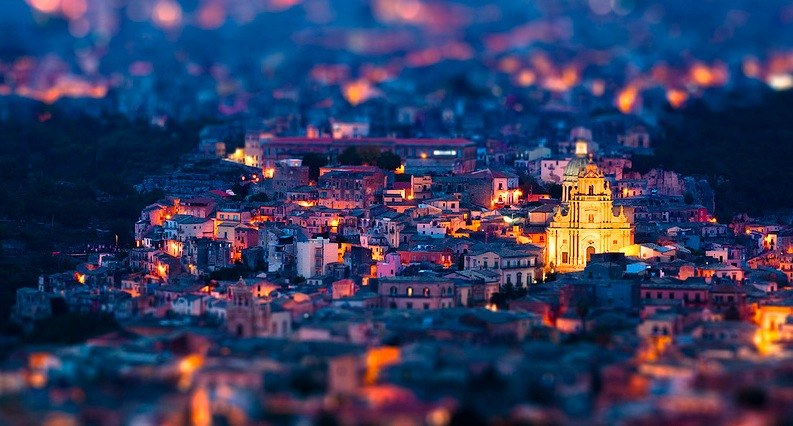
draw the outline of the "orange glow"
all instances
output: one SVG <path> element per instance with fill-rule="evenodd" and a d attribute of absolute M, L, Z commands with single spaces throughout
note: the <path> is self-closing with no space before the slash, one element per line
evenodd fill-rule
<path fill-rule="evenodd" d="M 645 341 L 637 352 L 637 356 L 640 361 L 649 363 L 654 362 L 660 357 L 672 341 L 671 336 L 654 336 Z"/>
<path fill-rule="evenodd" d="M 167 273 L 167 269 L 165 265 L 161 264 L 157 266 L 157 271 L 160 276 L 164 278 L 166 277 Z"/>
<path fill-rule="evenodd" d="M 725 84 L 727 78 L 727 71 L 722 65 L 716 65 L 709 67 L 702 63 L 695 63 L 690 70 L 689 77 L 692 82 L 701 87 L 708 87 Z"/>
<path fill-rule="evenodd" d="M 674 108 L 679 108 L 688 100 L 688 95 L 686 91 L 675 89 L 669 89 L 666 94 L 666 98 L 670 105 Z"/>
<path fill-rule="evenodd" d="M 84 274 L 79 273 L 75 273 L 75 277 L 77 281 L 81 284 L 85 284 L 86 278 Z"/>
<path fill-rule="evenodd" d="M 399 362 L 401 357 L 399 348 L 383 346 L 369 349 L 366 355 L 366 367 L 365 384 L 373 384 L 377 379 L 381 371 L 385 368 Z"/>
<path fill-rule="evenodd" d="M 329 222 L 329 223 L 331 227 L 338 227 L 339 223 L 339 221 L 338 219 L 334 219 Z"/>
<path fill-rule="evenodd" d="M 32 372 L 27 375 L 27 380 L 29 385 L 34 388 L 42 388 L 46 385 L 47 381 L 46 375 L 41 372 Z"/>
<path fill-rule="evenodd" d="M 579 80 L 579 74 L 577 69 L 569 67 L 563 71 L 561 79 L 567 87 L 571 87 L 577 84 Z"/>
<path fill-rule="evenodd" d="M 163 28 L 170 29 L 180 25 L 182 18 L 182 11 L 179 4 L 171 0 L 159 0 L 152 10 L 152 16 L 154 23 Z"/>
<path fill-rule="evenodd" d="M 86 81 L 74 76 L 68 75 L 60 77 L 51 87 L 43 89 L 36 89 L 26 86 L 21 86 L 16 88 L 16 94 L 21 96 L 39 100 L 45 103 L 51 104 L 64 97 L 79 97 L 102 98 L 107 94 L 107 87 L 102 84 L 97 84 Z"/>
<path fill-rule="evenodd" d="M 351 105 L 356 106 L 376 95 L 376 91 L 367 80 L 357 80 L 355 81 L 344 84 L 342 88 L 343 95 L 345 98 Z"/>
<path fill-rule="evenodd" d="M 617 97 L 617 107 L 621 112 L 626 114 L 632 112 L 636 106 L 638 98 L 638 91 L 636 87 L 631 85 L 621 90 Z"/>
<path fill-rule="evenodd" d="M 691 77 L 693 81 L 697 84 L 701 86 L 708 86 L 712 84 L 714 80 L 713 76 L 708 67 L 702 64 L 695 64 L 691 70 Z"/>
<path fill-rule="evenodd" d="M 263 170 L 263 177 L 266 179 L 272 179 L 274 176 L 275 169 L 273 168 L 268 168 Z"/>
<path fill-rule="evenodd" d="M 776 338 L 775 333 L 758 327 L 753 337 L 753 342 L 758 352 L 763 356 L 770 356 L 778 353 L 779 349 L 780 348 L 773 343 Z"/>
<path fill-rule="evenodd" d="M 427 159 L 428 156 L 426 152 L 422 152 L 421 155 L 421 159 Z"/>
<path fill-rule="evenodd" d="M 448 425 L 451 417 L 449 411 L 446 409 L 441 407 L 433 410 L 427 414 L 426 419 L 427 424 L 431 426 L 443 426 Z"/>
<path fill-rule="evenodd" d="M 524 69 L 520 71 L 517 77 L 517 84 L 523 87 L 527 87 L 534 84 L 536 80 L 536 74 L 532 70 L 528 69 Z"/>
<path fill-rule="evenodd" d="M 49 357 L 48 354 L 39 352 L 40 353 L 31 353 L 28 358 L 28 364 L 30 368 L 37 369 L 41 369 L 46 368 L 49 361 Z"/>
<path fill-rule="evenodd" d="M 191 424 L 195 426 L 208 426 L 212 424 L 211 420 L 210 401 L 206 390 L 203 386 L 194 391 L 190 403 Z"/>
<path fill-rule="evenodd" d="M 186 390 L 190 385 L 192 381 L 192 376 L 195 371 L 203 365 L 203 357 L 199 354 L 190 354 L 180 360 L 178 365 L 179 379 L 178 387 L 183 390 Z"/>
<path fill-rule="evenodd" d="M 47 13 L 52 13 L 58 10 L 60 6 L 61 0 L 27 0 L 28 4 L 40 12 Z"/>

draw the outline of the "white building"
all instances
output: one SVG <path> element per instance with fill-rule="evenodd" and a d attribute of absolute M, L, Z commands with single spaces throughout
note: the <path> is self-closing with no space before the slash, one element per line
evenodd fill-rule
<path fill-rule="evenodd" d="M 347 122 L 331 121 L 331 130 L 333 139 L 358 138 L 368 137 L 370 126 L 368 122 L 361 121 L 357 122 Z"/>
<path fill-rule="evenodd" d="M 171 308 L 173 312 L 179 315 L 194 316 L 200 316 L 208 311 L 208 303 L 210 299 L 209 296 L 188 294 L 188 295 L 181 296 L 172 302 L 172 306 Z"/>
<path fill-rule="evenodd" d="M 545 183 L 552 183 L 559 184 L 562 182 L 565 169 L 570 160 L 568 159 L 544 159 L 540 161 L 540 180 Z"/>
<path fill-rule="evenodd" d="M 296 243 L 295 251 L 297 274 L 306 278 L 310 278 L 314 276 L 323 274 L 326 266 L 330 263 L 338 262 L 338 243 L 334 243 L 327 239 L 318 237 L 307 241 L 301 241 Z"/>

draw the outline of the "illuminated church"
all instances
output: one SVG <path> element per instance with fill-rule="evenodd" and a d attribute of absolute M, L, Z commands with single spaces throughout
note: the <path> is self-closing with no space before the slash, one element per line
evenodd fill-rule
<path fill-rule="evenodd" d="M 605 178 L 603 172 L 587 157 L 586 142 L 579 142 L 576 147 L 576 157 L 571 160 L 565 168 L 562 185 L 562 205 L 556 212 L 546 231 L 546 254 L 545 265 L 549 270 L 563 272 L 583 270 L 592 254 L 618 251 L 622 248 L 634 244 L 634 228 L 620 207 L 619 212 L 615 215 L 610 184 Z"/>

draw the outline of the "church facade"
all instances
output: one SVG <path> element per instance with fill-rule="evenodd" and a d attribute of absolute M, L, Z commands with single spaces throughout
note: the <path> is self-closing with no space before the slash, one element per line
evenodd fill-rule
<path fill-rule="evenodd" d="M 594 163 L 586 161 L 586 152 L 578 151 L 576 158 L 571 161 L 565 171 L 565 180 L 563 184 L 563 204 L 557 210 L 546 231 L 546 254 L 545 265 L 549 271 L 570 272 L 583 270 L 592 255 L 598 253 L 615 252 L 634 243 L 634 228 L 621 208 L 615 213 L 612 196 L 612 190 L 602 171 Z"/>

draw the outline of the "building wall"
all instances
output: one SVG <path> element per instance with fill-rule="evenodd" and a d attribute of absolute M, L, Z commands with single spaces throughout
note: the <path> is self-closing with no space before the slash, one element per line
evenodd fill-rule
<path fill-rule="evenodd" d="M 622 248 L 633 244 L 634 234 L 633 226 L 622 211 L 615 216 L 610 186 L 597 166 L 590 164 L 579 176 L 571 195 L 568 212 L 555 215 L 547 230 L 546 259 L 546 266 L 555 270 L 565 272 L 582 270 L 586 265 L 588 258 L 592 254 L 618 251 Z"/>
<path fill-rule="evenodd" d="M 415 280 L 384 279 L 379 283 L 378 292 L 382 299 L 383 307 L 395 309 L 411 309 L 424 310 L 448 308 L 455 306 L 455 296 L 454 285 L 451 281 L 443 280 L 424 281 L 419 278 Z"/>
<path fill-rule="evenodd" d="M 318 275 L 323 274 L 326 266 L 331 263 L 338 261 L 338 244 L 322 238 L 316 238 L 308 241 L 296 243 L 296 252 L 297 274 L 305 278 L 309 278 Z"/>

